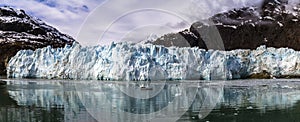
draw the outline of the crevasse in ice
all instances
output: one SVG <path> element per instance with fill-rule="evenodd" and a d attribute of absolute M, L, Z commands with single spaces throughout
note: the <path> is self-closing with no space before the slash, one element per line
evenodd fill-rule
<path fill-rule="evenodd" d="M 197 79 L 213 80 L 236 79 L 249 77 L 251 75 L 261 73 L 266 73 L 275 77 L 290 76 L 300 76 L 300 61 L 299 59 L 300 53 L 291 49 L 285 48 L 281 48 L 277 49 L 273 48 L 260 47 L 255 50 L 239 50 L 227 51 L 207 50 L 196 48 L 188 48 L 166 47 L 148 44 L 143 45 L 139 44 L 118 43 L 118 44 L 113 43 L 108 46 L 103 46 L 83 47 L 76 43 L 71 46 L 67 46 L 55 49 L 48 47 L 35 50 L 37 51 L 25 50 L 19 51 L 9 62 L 7 68 L 8 77 L 17 77 L 21 78 L 28 77 L 40 78 L 79 79 L 112 80 L 199 80 Z"/>

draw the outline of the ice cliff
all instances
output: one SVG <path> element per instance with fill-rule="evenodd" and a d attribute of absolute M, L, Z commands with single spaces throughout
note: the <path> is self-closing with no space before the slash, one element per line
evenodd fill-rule
<path fill-rule="evenodd" d="M 251 77 L 253 78 L 288 77 L 292 76 L 295 77 L 300 76 L 300 52 L 285 48 L 269 48 L 262 46 L 254 50 L 243 50 L 223 51 L 205 50 L 197 48 L 183 48 L 158 46 L 149 44 L 143 45 L 137 44 L 119 43 L 117 44 L 113 43 L 108 46 L 103 46 L 83 47 L 78 44 L 73 44 L 73 46 L 67 46 L 55 49 L 49 46 L 35 51 L 29 50 L 24 50 L 20 51 L 9 61 L 7 69 L 8 77 L 19 78 L 46 78 L 50 79 L 54 78 L 63 79 L 83 79 L 106 80 L 196 80 L 200 79 L 211 80 L 238 79 Z"/>

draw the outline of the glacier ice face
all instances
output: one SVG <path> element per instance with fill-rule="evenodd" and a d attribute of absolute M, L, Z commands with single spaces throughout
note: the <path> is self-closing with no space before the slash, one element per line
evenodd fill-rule
<path fill-rule="evenodd" d="M 8 77 L 21 78 L 28 77 L 41 78 L 76 79 L 114 80 L 196 80 L 200 79 L 211 80 L 216 80 L 235 79 L 246 78 L 254 74 L 265 73 L 275 77 L 290 76 L 300 76 L 299 57 L 299 52 L 286 48 L 275 49 L 262 46 L 254 50 L 239 50 L 227 51 L 205 50 L 197 48 L 188 48 L 166 47 L 148 44 L 144 45 L 138 44 L 119 43 L 117 44 L 113 43 L 108 46 L 83 47 L 76 43 L 72 46 L 67 46 L 55 49 L 48 47 L 35 50 L 37 51 L 25 50 L 19 51 L 8 63 L 7 71 Z"/>
<path fill-rule="evenodd" d="M 224 60 L 212 60 L 216 63 L 210 63 L 211 59 L 223 59 L 219 56 L 226 52 L 214 51 L 206 52 L 205 50 L 194 48 L 174 48 L 176 47 L 166 48 L 161 46 L 147 45 L 138 45 L 121 43 L 119 44 L 112 44 L 108 46 L 82 47 L 76 43 L 72 46 L 67 46 L 63 48 L 53 49 L 49 47 L 36 50 L 37 51 L 24 50 L 17 53 L 16 56 L 11 59 L 7 68 L 9 78 L 10 77 L 26 77 L 49 78 L 83 79 L 112 80 L 151 80 L 174 79 L 199 79 L 202 77 L 209 78 L 209 72 L 207 67 L 213 66 L 216 67 L 222 67 L 222 61 L 224 65 Z M 215 71 L 215 74 L 225 74 L 221 70 Z"/>

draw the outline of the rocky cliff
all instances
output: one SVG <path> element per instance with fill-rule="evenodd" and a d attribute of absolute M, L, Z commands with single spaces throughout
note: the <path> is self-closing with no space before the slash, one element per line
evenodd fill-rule
<path fill-rule="evenodd" d="M 75 41 L 73 38 L 67 35 L 63 34 L 56 29 L 46 24 L 37 18 L 28 15 L 22 10 L 18 10 L 8 7 L 0 7 L 0 75 L 5 75 L 6 71 L 6 65 L 10 58 L 16 54 L 19 50 L 26 49 L 32 49 L 32 50 L 50 45 L 53 47 L 62 47 L 67 44 L 71 44 Z"/>
<path fill-rule="evenodd" d="M 292 48 L 296 50 L 300 50 L 300 4 L 288 4 L 288 0 L 265 0 L 261 6 L 246 7 L 238 9 L 231 10 L 227 12 L 218 14 L 213 16 L 208 19 L 214 24 L 208 24 L 201 21 L 196 22 L 188 29 L 178 33 L 168 34 L 156 40 L 154 44 L 169 46 L 177 46 L 184 47 L 188 46 L 204 48 L 207 49 L 207 44 L 213 41 L 214 37 L 208 37 L 211 36 L 216 36 L 213 34 L 209 35 L 215 26 L 219 32 L 226 50 L 241 49 L 255 49 L 261 45 L 265 45 L 268 47 L 287 47 Z"/>

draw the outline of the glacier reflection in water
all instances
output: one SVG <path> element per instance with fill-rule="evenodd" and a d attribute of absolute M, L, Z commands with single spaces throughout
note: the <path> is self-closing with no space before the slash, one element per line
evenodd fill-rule
<path fill-rule="evenodd" d="M 256 109 L 263 114 L 270 110 L 285 109 L 293 107 L 300 99 L 300 82 L 296 82 L 280 80 L 258 81 L 251 80 L 247 81 L 229 81 L 224 84 L 217 82 L 209 82 L 187 81 L 162 83 L 158 82 L 150 84 L 154 91 L 138 91 L 139 86 L 137 84 L 124 82 L 79 81 L 38 80 L 7 80 L 8 84 L 5 89 L 6 95 L 0 95 L 10 100 L 8 106 L 0 103 L 0 121 L 4 121 L 10 116 L 10 121 L 15 119 L 18 121 L 24 119 L 24 116 L 31 115 L 23 121 L 34 120 L 40 121 L 46 119 L 42 117 L 36 117 L 38 114 L 32 113 L 31 109 L 34 108 L 37 112 L 42 111 L 55 118 L 46 118 L 54 121 L 120 121 L 135 121 L 151 119 L 155 121 L 165 120 L 174 121 L 178 119 L 183 120 L 191 121 L 198 118 L 199 119 L 206 116 L 206 112 L 210 112 L 211 106 L 216 105 L 214 111 L 221 109 L 225 106 L 233 108 L 241 108 Z M 145 99 L 141 98 L 134 98 L 131 93 L 135 88 L 137 93 L 145 95 Z M 4 108 L 12 109 L 9 116 L 5 114 Z M 52 116 L 53 112 L 59 116 Z M 161 90 L 160 92 L 155 92 L 156 89 Z M 127 93 L 124 94 L 124 88 Z"/>

